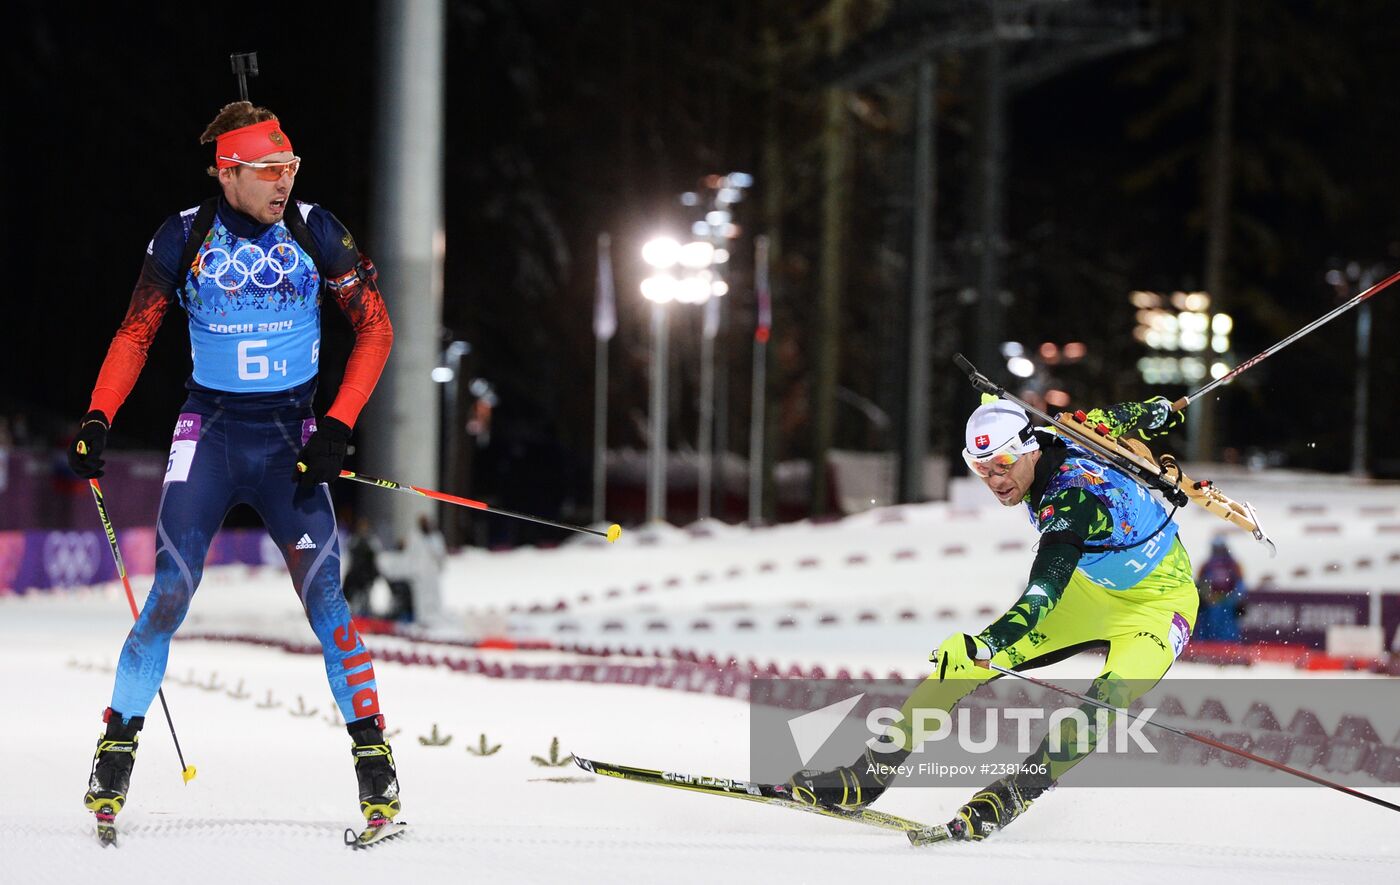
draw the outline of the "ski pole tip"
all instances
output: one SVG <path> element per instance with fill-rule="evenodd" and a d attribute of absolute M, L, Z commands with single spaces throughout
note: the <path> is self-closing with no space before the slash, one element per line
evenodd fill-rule
<path fill-rule="evenodd" d="M 182 776 L 184 783 L 188 784 L 193 779 L 194 779 L 197 773 L 196 769 L 193 765 L 189 765 L 182 772 Z"/>
<path fill-rule="evenodd" d="M 617 524 L 613 524 L 607 529 L 606 538 L 609 543 L 615 542 L 620 536 L 622 532 L 621 526 Z"/>

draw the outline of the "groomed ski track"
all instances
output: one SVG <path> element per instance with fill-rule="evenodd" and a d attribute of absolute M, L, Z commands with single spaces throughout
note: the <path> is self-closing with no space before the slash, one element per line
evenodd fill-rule
<path fill-rule="evenodd" d="M 239 642 L 187 640 L 174 643 L 165 689 L 187 761 L 199 771 L 185 786 L 158 704 L 148 717 L 117 848 L 101 848 L 80 798 L 129 615 L 118 587 L 92 590 L 0 598 L 0 661 L 8 700 L 0 794 L 0 880 L 19 883 L 192 882 L 201 885 L 258 882 L 733 882 L 1006 881 L 1049 883 L 1394 881 L 1400 874 L 1400 817 L 1324 789 L 1064 789 L 1053 792 L 993 842 L 912 849 L 901 835 L 819 817 L 587 776 L 567 761 L 569 751 L 630 764 L 737 777 L 748 775 L 748 716 L 741 700 L 659 688 L 489 677 L 382 660 L 375 664 L 402 781 L 406 836 L 356 853 L 342 845 L 343 830 L 358 823 L 347 736 L 333 713 L 320 658 Z M 505 616 L 505 599 L 544 603 L 592 589 L 602 606 L 607 586 L 650 582 L 659 589 L 645 600 L 616 600 L 620 618 L 727 610 L 724 593 L 746 598 L 759 621 L 805 596 L 827 597 L 836 578 L 795 567 L 767 574 L 749 565 L 756 585 L 716 591 L 717 581 L 660 593 L 667 573 L 691 575 L 723 565 L 718 550 L 753 548 L 781 563 L 785 547 L 840 558 L 831 538 L 876 551 L 889 529 L 869 516 L 834 534 L 831 526 L 803 526 L 758 540 L 730 533 L 698 545 L 663 539 L 635 550 L 595 551 L 598 573 L 572 567 L 573 585 L 560 582 L 562 550 L 468 555 L 453 563 L 445 595 L 453 630 L 494 604 L 516 631 L 553 638 L 559 616 Z M 624 645 L 772 651 L 777 660 L 918 674 L 929 647 L 983 604 L 1003 604 L 1029 557 L 974 550 L 947 568 L 926 556 L 915 563 L 869 554 L 907 572 L 850 581 L 845 603 L 888 611 L 925 595 L 926 617 L 910 625 L 890 615 L 879 635 L 857 629 L 730 632 L 723 614 L 702 634 L 611 637 Z M 314 643 L 281 571 L 238 567 L 210 571 L 181 633 L 244 632 Z M 943 822 L 969 792 L 963 789 L 896 790 L 879 808 L 929 822 Z M 988 546 L 1031 531 L 1000 514 L 983 513 L 977 530 Z M 475 652 L 502 661 L 581 660 L 561 652 Z M 946 580 L 979 568 L 989 587 L 959 596 Z M 1180 663 L 1172 676 L 1242 676 L 1241 670 Z M 1062 678 L 1092 674 L 1098 659 L 1046 671 Z M 914 513 L 909 538 L 889 542 L 901 550 L 929 530 Z M 569 641 L 604 642 L 584 621 Z M 539 766 L 557 735 L 562 766 Z M 450 745 L 420 745 L 435 724 Z M 1207 536 L 1195 530 L 1186 540 L 1202 556 Z M 473 756 L 482 734 L 499 752 Z M 920 551 L 952 543 L 941 530 Z M 930 613 L 946 604 L 957 611 L 941 619 Z M 1400 789 L 1375 792 L 1400 802 Z M 150 581 L 137 578 L 138 598 Z"/>

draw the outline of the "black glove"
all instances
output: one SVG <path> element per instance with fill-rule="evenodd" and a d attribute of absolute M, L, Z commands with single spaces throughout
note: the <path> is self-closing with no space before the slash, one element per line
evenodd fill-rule
<path fill-rule="evenodd" d="M 317 428 L 298 455 L 296 476 L 302 487 L 309 487 L 338 478 L 347 449 L 347 444 L 352 432 L 351 428 L 334 418 L 327 416 L 317 421 Z"/>
<path fill-rule="evenodd" d="M 98 410 L 93 410 L 82 417 L 79 430 L 68 450 L 68 461 L 73 472 L 83 479 L 101 478 L 104 474 L 104 460 L 100 457 L 106 445 L 110 422 L 105 414 Z"/>

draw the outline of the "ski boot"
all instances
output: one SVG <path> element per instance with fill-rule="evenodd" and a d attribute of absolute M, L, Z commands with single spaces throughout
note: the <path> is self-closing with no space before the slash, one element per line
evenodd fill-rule
<path fill-rule="evenodd" d="M 104 713 L 105 733 L 98 741 L 84 804 L 96 816 L 98 839 L 105 844 L 114 844 L 116 836 L 115 818 L 125 803 L 139 738 L 138 733 L 144 725 L 144 717 L 134 717 L 126 722 L 120 714 L 108 708 Z"/>
<path fill-rule="evenodd" d="M 839 812 L 856 812 L 872 804 L 886 789 L 895 772 L 897 762 L 884 755 L 877 761 L 873 749 L 867 748 L 855 763 L 826 771 L 806 769 L 793 774 L 787 785 L 793 800 L 801 804 L 821 807 Z"/>
<path fill-rule="evenodd" d="M 1021 772 L 1002 778 L 975 794 L 958 812 L 954 819 L 947 825 L 952 838 L 961 841 L 980 841 L 989 837 L 1016 819 L 1039 797 L 1055 785 L 1048 775 Z"/>
<path fill-rule="evenodd" d="M 354 743 L 352 749 L 359 789 L 360 807 L 366 821 L 366 828 L 357 835 L 348 829 L 346 833 L 346 843 L 355 847 L 364 847 L 394 835 L 403 825 L 394 823 L 393 818 L 399 813 L 398 783 L 391 749 L 383 735 L 383 716 L 375 716 L 350 722 L 347 729 Z"/>

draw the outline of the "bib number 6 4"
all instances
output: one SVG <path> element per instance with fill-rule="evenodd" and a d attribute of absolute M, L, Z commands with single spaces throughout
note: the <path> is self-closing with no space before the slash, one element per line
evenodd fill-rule
<path fill-rule="evenodd" d="M 242 340 L 237 345 L 237 361 L 238 377 L 242 380 L 261 380 L 269 377 L 270 369 L 278 371 L 281 375 L 286 376 L 286 360 L 270 361 L 267 355 L 254 353 L 254 351 L 266 349 L 268 344 L 267 340 Z"/>

